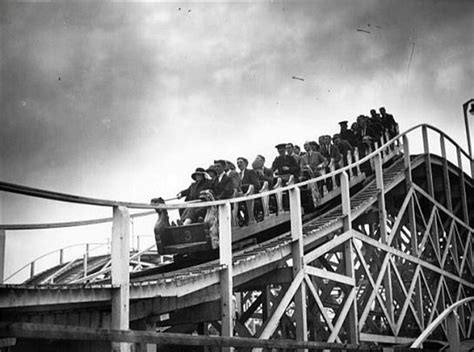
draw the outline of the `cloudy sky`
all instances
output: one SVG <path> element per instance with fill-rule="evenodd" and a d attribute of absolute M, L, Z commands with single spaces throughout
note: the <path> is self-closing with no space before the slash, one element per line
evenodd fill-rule
<path fill-rule="evenodd" d="M 423 121 L 437 126 L 466 146 L 461 104 L 474 95 L 474 2 L 468 1 L 325 0 L 321 1 L 204 3 L 184 2 L 150 3 L 80 3 L 74 4 L 0 3 L 0 50 L 1 93 L 0 164 L 1 180 L 50 190 L 100 198 L 144 202 L 157 195 L 172 197 L 190 182 L 190 173 L 198 166 L 208 166 L 216 158 L 234 159 L 240 155 L 252 159 L 257 153 L 265 154 L 270 164 L 276 154 L 273 147 L 276 143 L 290 141 L 299 144 L 323 134 L 337 132 L 339 120 L 354 120 L 357 115 L 382 106 L 395 115 L 403 130 Z M 3 223 L 19 223 L 67 221 L 111 214 L 109 209 L 92 209 L 2 193 L 0 205 Z M 58 241 L 54 235 L 8 232 L 8 248 L 11 268 L 18 263 L 12 254 L 27 241 L 49 242 L 47 250 L 77 240 L 77 236 L 64 236 Z M 36 248 L 20 257 L 23 262 L 41 251 Z"/>

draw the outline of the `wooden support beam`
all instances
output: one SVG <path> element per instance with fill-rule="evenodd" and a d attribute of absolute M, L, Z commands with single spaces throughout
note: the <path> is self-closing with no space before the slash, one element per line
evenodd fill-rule
<path fill-rule="evenodd" d="M 457 146 L 457 158 L 459 171 L 460 189 L 460 194 L 462 206 L 463 214 L 463 219 L 466 224 L 469 225 L 469 215 L 467 199 L 466 186 L 464 174 L 462 167 L 461 153 L 461 149 Z"/>
<path fill-rule="evenodd" d="M 352 230 L 352 217 L 351 210 L 350 189 L 349 176 L 344 172 L 340 174 L 341 188 L 341 196 L 343 219 L 343 232 L 349 232 Z M 358 331 L 357 310 L 357 306 L 355 303 L 348 306 L 347 318 L 348 338 L 351 344 L 352 343 L 358 344 Z M 344 243 L 344 259 L 345 275 L 355 281 L 354 262 L 355 257 L 353 251 L 352 241 L 348 241 Z M 332 341 L 334 341 L 334 334 L 331 334 Z M 355 296 L 355 291 L 353 291 L 353 292 Z"/>
<path fill-rule="evenodd" d="M 2 229 L 0 229 L 0 283 L 4 283 L 5 275 L 4 277 L 5 272 L 6 254 L 6 230 Z"/>
<path fill-rule="evenodd" d="M 446 200 L 446 207 L 452 212 L 453 209 L 452 204 L 452 196 L 450 182 L 448 164 L 447 156 L 446 153 L 445 138 L 443 134 L 441 134 L 440 137 L 440 144 L 442 157 L 443 169 L 443 182 Z"/>
<path fill-rule="evenodd" d="M 301 197 L 299 188 L 294 188 L 289 191 L 289 195 L 291 216 L 292 257 L 293 265 L 293 279 L 295 279 L 299 272 L 304 271 L 304 249 L 302 223 Z M 307 316 L 306 293 L 306 287 L 303 281 L 294 296 L 295 306 L 296 339 L 298 341 L 307 341 Z"/>
<path fill-rule="evenodd" d="M 112 239 L 112 248 L 111 252 L 112 268 L 112 297 L 111 328 L 117 330 L 125 330 L 129 328 L 129 299 L 130 295 L 129 272 L 129 254 L 130 232 L 130 218 L 128 208 L 121 206 L 115 206 L 113 210 Z M 126 352 L 130 351 L 130 345 L 126 343 L 116 343 L 112 342 L 112 351 Z"/>
<path fill-rule="evenodd" d="M 222 323 L 221 336 L 226 337 L 231 337 L 233 334 L 233 303 L 232 299 L 233 291 L 233 278 L 232 255 L 231 207 L 229 202 L 219 206 L 219 258 L 220 264 L 224 266 L 220 273 L 221 310 L 221 321 Z M 230 347 L 225 347 L 222 351 L 229 352 L 234 350 Z"/>
<path fill-rule="evenodd" d="M 374 160 L 374 164 L 376 180 L 376 184 L 378 191 L 378 196 L 377 194 L 378 202 L 378 219 L 380 231 L 380 236 L 382 243 L 388 243 L 387 232 L 386 223 L 387 225 L 387 216 L 385 200 L 385 192 L 383 176 L 382 161 L 381 155 L 377 154 Z M 389 321 L 394 321 L 393 293 L 392 292 L 392 280 L 390 267 L 388 267 L 386 274 L 384 278 L 384 283 L 386 298 L 386 306 L 389 316 Z"/>
<path fill-rule="evenodd" d="M 431 163 L 431 159 L 429 147 L 429 143 L 427 130 L 427 126 L 423 124 L 422 129 L 423 142 L 425 157 L 425 164 L 427 183 L 428 188 L 428 192 L 434 199 L 434 190 L 433 177 Z"/>
<path fill-rule="evenodd" d="M 246 338 L 242 337 L 203 336 L 178 333 L 162 333 L 142 331 L 99 329 L 71 326 L 24 323 L 12 323 L 4 322 L 0 324 L 0 336 L 10 337 L 64 340 L 111 341 L 115 341 L 135 343 L 145 343 L 163 345 L 171 344 L 185 346 L 204 346 L 225 347 L 248 348 L 262 348 L 291 349 L 304 348 L 309 349 L 360 350 L 360 346 L 352 344 L 333 343 L 308 341 L 302 342 L 291 340 Z"/>

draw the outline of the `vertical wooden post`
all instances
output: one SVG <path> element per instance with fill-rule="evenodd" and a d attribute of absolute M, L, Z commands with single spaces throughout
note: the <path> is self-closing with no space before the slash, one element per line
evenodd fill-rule
<path fill-rule="evenodd" d="M 444 135 L 440 134 L 440 142 L 443 165 L 443 176 L 444 186 L 446 201 L 446 205 L 448 209 L 452 212 L 452 198 L 450 182 L 449 175 L 448 163 L 447 159 L 445 141 Z"/>
<path fill-rule="evenodd" d="M 434 198 L 434 188 L 432 171 L 431 164 L 431 159 L 429 147 L 429 142 L 428 137 L 427 128 L 424 124 L 422 127 L 423 142 L 425 157 L 425 163 L 427 182 L 428 189 L 428 193 Z"/>
<path fill-rule="evenodd" d="M 116 329 L 125 330 L 129 329 L 129 264 L 130 218 L 128 208 L 120 206 L 115 206 L 113 210 L 112 241 L 111 258 L 112 288 L 111 329 Z M 112 351 L 116 352 L 126 352 L 130 351 L 130 343 L 122 343 L 112 342 Z"/>
<path fill-rule="evenodd" d="M 220 280 L 221 304 L 221 336 L 225 337 L 229 337 L 233 336 L 233 302 L 232 298 L 233 290 L 232 242 L 231 221 L 231 208 L 230 203 L 227 203 L 219 205 L 219 256 L 220 264 L 224 267 L 221 269 Z M 227 352 L 233 351 L 232 347 L 226 347 L 221 350 Z"/>
<path fill-rule="evenodd" d="M 4 283 L 4 279 L 6 258 L 6 230 L 2 229 L 0 229 L 0 283 Z"/>
<path fill-rule="evenodd" d="M 447 351 L 454 352 L 460 351 L 460 339 L 458 321 L 458 317 L 456 311 L 452 311 L 448 316 L 446 320 L 447 320 L 447 337 L 449 345 L 449 350 Z"/>
<path fill-rule="evenodd" d="M 459 147 L 456 147 L 459 172 L 460 188 L 460 196 L 462 204 L 464 221 L 466 224 L 470 224 L 469 223 L 468 204 L 467 203 L 466 189 L 464 173 L 462 166 L 461 151 Z"/>
<path fill-rule="evenodd" d="M 418 256 L 418 245 L 416 220 L 414 200 L 413 195 L 409 202 L 408 209 L 409 226 L 411 238 L 411 245 L 412 255 Z M 412 177 L 411 166 L 408 137 L 405 134 L 403 137 L 403 145 L 404 155 L 405 171 L 406 193 L 412 188 Z M 420 277 L 418 277 L 414 294 L 415 300 L 415 305 L 417 313 L 422 324 L 424 323 L 423 314 L 423 304 L 421 292 L 421 284 Z"/>
<path fill-rule="evenodd" d="M 299 187 L 295 187 L 289 191 L 291 218 L 292 257 L 293 263 L 293 278 L 295 278 L 299 272 L 304 270 L 304 249 L 302 223 L 301 197 Z M 307 314 L 306 291 L 306 286 L 303 280 L 294 297 L 295 305 L 295 314 L 296 336 L 296 341 L 307 341 Z"/>
<path fill-rule="evenodd" d="M 382 243 L 387 244 L 387 230 L 386 226 L 387 220 L 385 197 L 384 183 L 383 178 L 382 159 L 383 151 L 381 153 L 377 154 L 374 160 L 375 173 L 376 179 L 376 184 L 378 191 L 378 217 L 381 241 Z M 387 305 L 387 310 L 392 323 L 394 323 L 393 295 L 392 288 L 392 282 L 390 266 L 387 267 L 386 272 L 384 279 L 384 283 Z"/>
<path fill-rule="evenodd" d="M 352 220 L 350 196 L 350 189 L 349 178 L 346 172 L 341 172 L 341 195 L 343 219 L 343 231 L 346 232 L 352 230 Z M 357 310 L 357 306 L 354 298 L 349 312 L 347 316 L 347 324 L 349 343 L 358 344 L 358 331 Z M 353 252 L 352 241 L 350 240 L 344 243 L 344 253 L 345 273 L 346 275 L 355 279 L 355 275 L 353 261 Z"/>

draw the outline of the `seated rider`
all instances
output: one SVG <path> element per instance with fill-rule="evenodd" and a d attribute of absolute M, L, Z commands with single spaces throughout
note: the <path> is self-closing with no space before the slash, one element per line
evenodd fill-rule
<path fill-rule="evenodd" d="M 185 197 L 185 201 L 190 201 L 199 199 L 199 196 L 202 191 L 210 188 L 211 184 L 210 177 L 203 168 L 198 167 L 194 173 L 191 176 L 194 181 L 187 189 L 182 191 L 177 194 L 177 198 Z M 187 208 L 180 212 L 180 221 L 177 223 L 183 224 L 187 224 L 197 222 L 199 217 L 203 216 L 202 211 L 200 211 L 200 208 Z M 204 213 L 205 216 L 205 210 Z"/>
<path fill-rule="evenodd" d="M 272 169 L 274 172 L 275 177 L 281 177 L 284 182 L 288 181 L 290 176 L 293 175 L 295 179 L 295 182 L 297 182 L 300 168 L 296 161 L 293 157 L 286 154 L 286 143 L 282 143 L 275 146 L 278 151 L 279 155 L 275 159 L 272 165 Z"/>

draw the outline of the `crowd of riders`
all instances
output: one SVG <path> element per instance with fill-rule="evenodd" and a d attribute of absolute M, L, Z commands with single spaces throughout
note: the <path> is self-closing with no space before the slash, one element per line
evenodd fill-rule
<path fill-rule="evenodd" d="M 347 165 L 349 160 L 353 157 L 356 149 L 360 159 L 373 150 L 375 142 L 380 140 L 383 135 L 392 138 L 398 134 L 398 125 L 392 116 L 386 112 L 385 108 L 381 107 L 378 112 L 374 109 L 370 110 L 370 116 L 360 115 L 350 126 L 348 121 L 339 121 L 340 129 L 338 134 L 321 136 L 316 140 L 306 141 L 303 145 L 303 150 L 297 145 L 289 142 L 276 145 L 278 153 L 271 166 L 267 166 L 265 156 L 257 155 L 251 164 L 246 157 L 237 157 L 236 164 L 227 160 L 215 160 L 213 164 L 206 169 L 198 167 L 191 175 L 194 182 L 187 188 L 177 194 L 177 198 L 182 198 L 186 201 L 199 200 L 203 190 L 210 190 L 215 200 L 226 199 L 242 196 L 251 193 L 257 193 L 265 186 L 270 190 L 279 178 L 283 184 L 291 180 L 296 182 L 320 176 L 325 173 Z M 189 208 L 181 213 L 179 224 L 187 224 L 200 221 L 206 209 L 194 208 Z M 328 184 L 328 188 L 333 186 Z"/>

